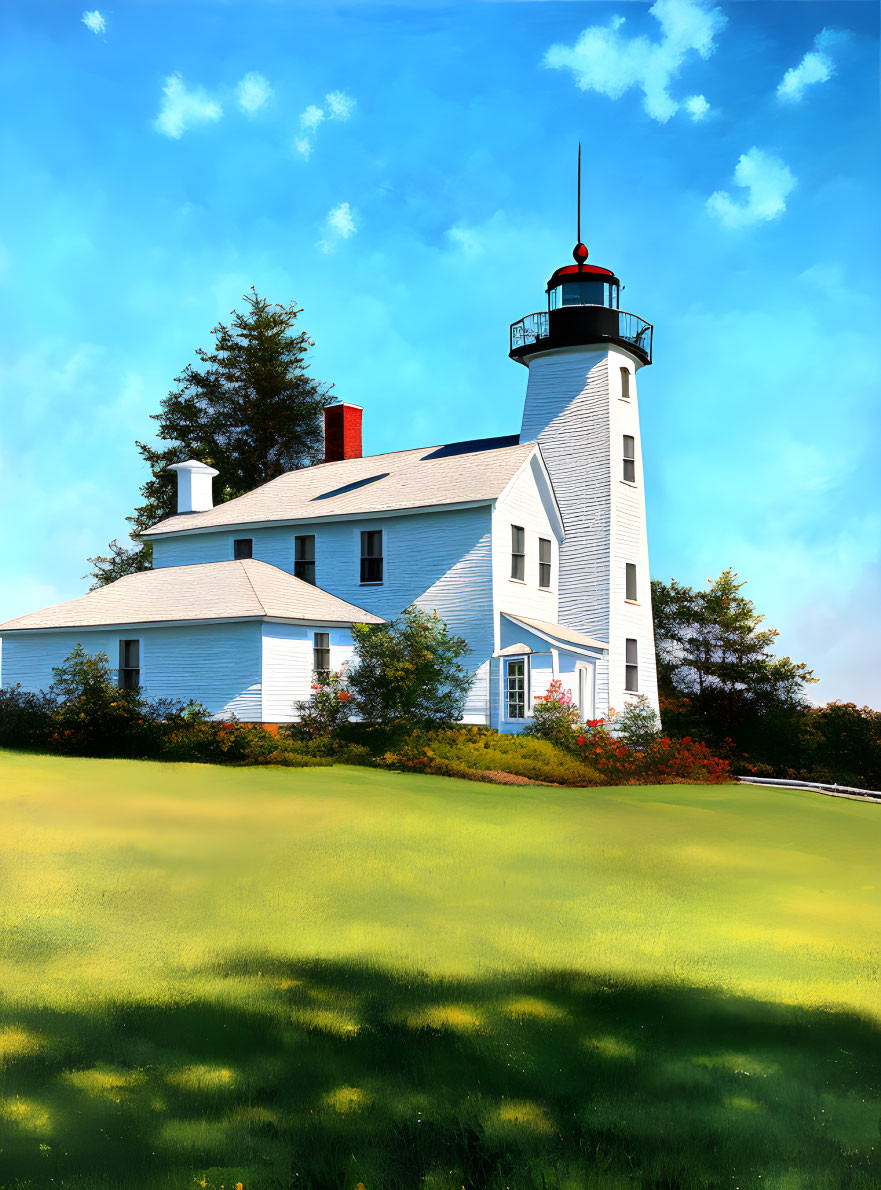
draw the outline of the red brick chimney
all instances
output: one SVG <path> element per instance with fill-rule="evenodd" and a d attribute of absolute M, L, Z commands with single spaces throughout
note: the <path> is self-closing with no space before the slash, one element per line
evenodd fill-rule
<path fill-rule="evenodd" d="M 324 418 L 325 443 L 324 448 L 324 462 L 330 462 L 362 457 L 362 407 L 347 403 L 339 403 L 325 407 Z"/>

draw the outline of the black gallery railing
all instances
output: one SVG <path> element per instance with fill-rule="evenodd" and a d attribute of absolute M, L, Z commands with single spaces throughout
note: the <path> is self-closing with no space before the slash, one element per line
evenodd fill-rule
<path fill-rule="evenodd" d="M 588 315 L 596 311 L 603 311 L 602 325 L 603 331 L 602 338 L 614 337 L 631 343 L 647 356 L 650 363 L 652 354 L 652 324 L 633 314 L 596 305 L 586 305 L 577 307 L 562 307 L 567 310 L 582 309 Z M 510 351 L 533 344 L 550 337 L 549 311 L 540 311 L 529 315 L 512 324 L 510 328 Z M 610 336 L 607 329 L 609 316 L 617 316 L 617 335 Z M 584 319 L 589 324 L 590 319 Z"/>

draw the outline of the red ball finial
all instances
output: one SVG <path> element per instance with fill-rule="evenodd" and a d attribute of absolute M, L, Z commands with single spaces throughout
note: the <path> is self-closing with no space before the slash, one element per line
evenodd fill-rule
<path fill-rule="evenodd" d="M 578 242 L 573 250 L 573 257 L 578 265 L 582 265 L 588 259 L 588 250 L 585 244 Z"/>

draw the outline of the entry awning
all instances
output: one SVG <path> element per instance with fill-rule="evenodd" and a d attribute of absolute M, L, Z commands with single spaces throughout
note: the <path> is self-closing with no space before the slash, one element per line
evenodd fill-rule
<path fill-rule="evenodd" d="M 524 627 L 550 644 L 570 650 L 574 647 L 575 651 L 607 652 L 609 648 L 608 643 L 595 639 L 568 627 L 507 612 L 501 613 L 514 624 Z"/>

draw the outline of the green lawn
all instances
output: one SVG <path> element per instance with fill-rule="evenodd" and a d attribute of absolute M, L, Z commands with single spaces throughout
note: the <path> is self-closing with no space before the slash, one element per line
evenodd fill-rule
<path fill-rule="evenodd" d="M 0 1188 L 262 1188 L 545 1190 L 591 1187 L 836 1189 L 880 1184 L 881 807 L 798 791 L 738 786 L 598 789 L 503 787 L 360 769 L 242 769 L 0 754 Z"/>

